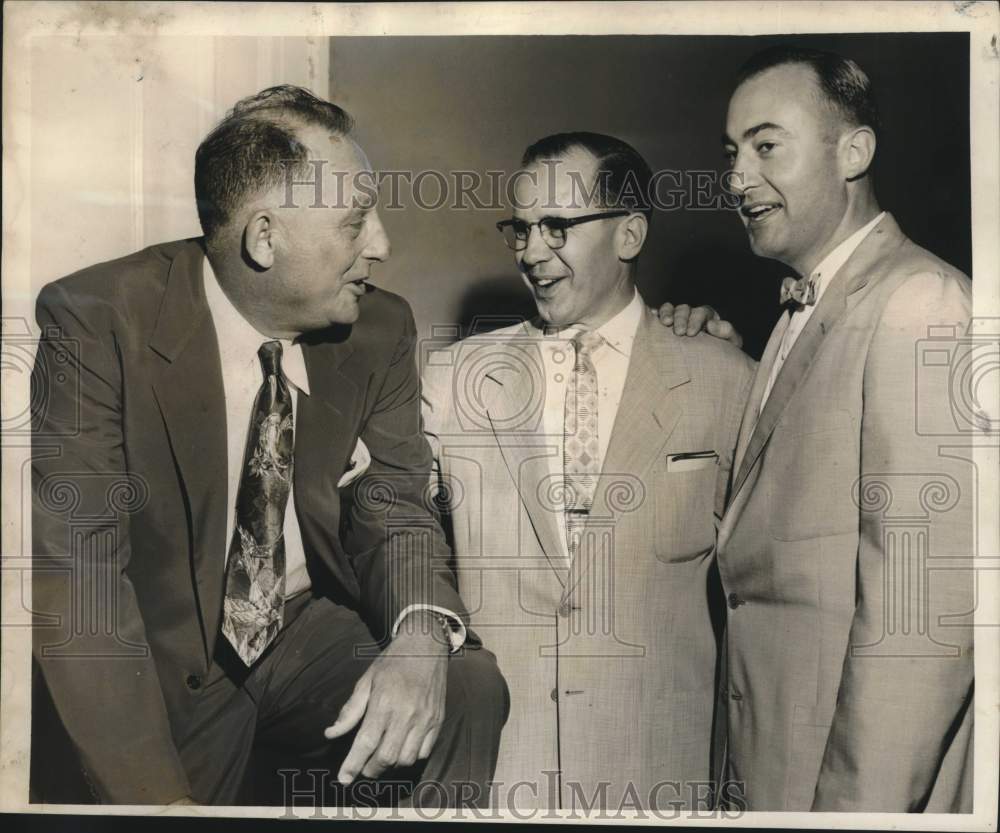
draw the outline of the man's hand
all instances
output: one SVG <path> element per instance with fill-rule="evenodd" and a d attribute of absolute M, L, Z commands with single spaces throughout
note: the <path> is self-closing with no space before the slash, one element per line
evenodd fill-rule
<path fill-rule="evenodd" d="M 718 313 L 710 306 L 700 306 L 693 309 L 688 304 L 674 305 L 666 302 L 657 311 L 661 323 L 666 326 L 673 325 L 674 334 L 692 336 L 703 330 L 716 337 L 729 341 L 737 347 L 742 347 L 743 339 L 730 322 L 722 320 Z"/>
<path fill-rule="evenodd" d="M 359 774 L 375 779 L 385 770 L 396 766 L 405 767 L 429 756 L 444 719 L 447 676 L 448 648 L 437 619 L 427 611 L 417 611 L 404 619 L 396 636 L 358 681 L 351 696 L 342 708 L 334 724 L 325 729 L 325 738 L 332 739 L 346 734 L 364 719 L 337 777 L 341 784 L 350 784 Z"/>

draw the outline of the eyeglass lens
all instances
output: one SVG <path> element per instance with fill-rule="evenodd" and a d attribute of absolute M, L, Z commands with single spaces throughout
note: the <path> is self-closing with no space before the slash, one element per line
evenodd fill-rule
<path fill-rule="evenodd" d="M 531 224 L 521 221 L 517 221 L 504 227 L 503 231 L 506 243 L 512 250 L 523 250 L 527 245 L 531 230 Z M 557 222 L 551 222 L 547 217 L 538 223 L 543 241 L 551 248 L 558 248 L 565 244 L 566 237 L 566 228 Z"/>

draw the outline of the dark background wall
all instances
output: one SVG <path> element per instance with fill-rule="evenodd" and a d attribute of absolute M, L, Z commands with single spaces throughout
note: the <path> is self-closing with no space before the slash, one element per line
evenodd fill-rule
<path fill-rule="evenodd" d="M 779 41 L 838 51 L 857 60 L 873 79 L 884 121 L 874 170 L 881 206 L 894 214 L 907 235 L 969 274 L 971 265 L 968 58 L 967 34 L 894 34 L 775 37 L 684 36 L 539 36 L 331 38 L 331 97 L 357 118 L 357 136 L 376 169 L 455 171 L 514 170 L 526 145 L 548 133 L 577 129 L 611 133 L 633 144 L 655 169 L 724 172 L 720 140 L 733 73 L 751 53 Z M 478 315 L 480 330 L 498 325 L 497 316 L 532 314 L 534 306 L 494 225 L 509 209 L 419 208 L 406 186 L 397 191 L 403 210 L 383 210 L 382 217 L 393 245 L 392 259 L 375 271 L 375 282 L 405 296 L 413 307 L 421 335 L 429 335 L 431 324 L 463 323 L 465 333 Z M 786 270 L 779 264 L 752 256 L 739 220 L 730 210 L 658 210 L 640 263 L 639 288 L 647 302 L 711 303 L 745 335 L 747 351 L 758 356 L 777 315 L 777 286 Z M 437 186 L 427 180 L 423 196 L 434 202 Z"/>

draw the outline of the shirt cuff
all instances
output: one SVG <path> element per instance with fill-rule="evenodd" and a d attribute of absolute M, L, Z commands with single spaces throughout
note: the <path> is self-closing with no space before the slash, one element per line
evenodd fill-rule
<path fill-rule="evenodd" d="M 398 616 L 391 630 L 391 636 L 395 638 L 401 623 L 407 615 L 414 612 L 426 610 L 439 614 L 447 619 L 448 629 L 448 636 L 451 654 L 457 651 L 465 644 L 467 636 L 467 630 L 465 625 L 457 615 L 448 609 L 426 604 L 414 604 L 406 607 Z"/>

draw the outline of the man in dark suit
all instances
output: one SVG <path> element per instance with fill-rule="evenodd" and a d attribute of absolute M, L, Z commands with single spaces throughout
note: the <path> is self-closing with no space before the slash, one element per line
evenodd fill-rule
<path fill-rule="evenodd" d="M 390 255 L 363 151 L 349 138 L 350 118 L 339 108 L 295 87 L 278 87 L 243 100 L 198 147 L 195 182 L 204 239 L 167 243 L 80 272 L 42 289 L 36 314 L 43 333 L 34 374 L 33 514 L 35 655 L 45 686 L 97 799 L 114 804 L 257 803 L 246 776 L 252 752 L 264 746 L 315 769 L 329 766 L 342 786 L 383 775 L 417 784 L 407 801 L 436 804 L 484 800 L 506 711 L 506 689 L 493 658 L 464 627 L 468 616 L 441 561 L 448 553 L 425 497 L 431 458 L 420 428 L 414 321 L 404 300 L 366 284 L 372 266 Z M 331 780 L 321 786 L 326 801 L 352 798 Z M 319 178 L 299 203 L 291 182 Z M 317 782 L 303 772 L 287 785 L 300 792 Z"/>

